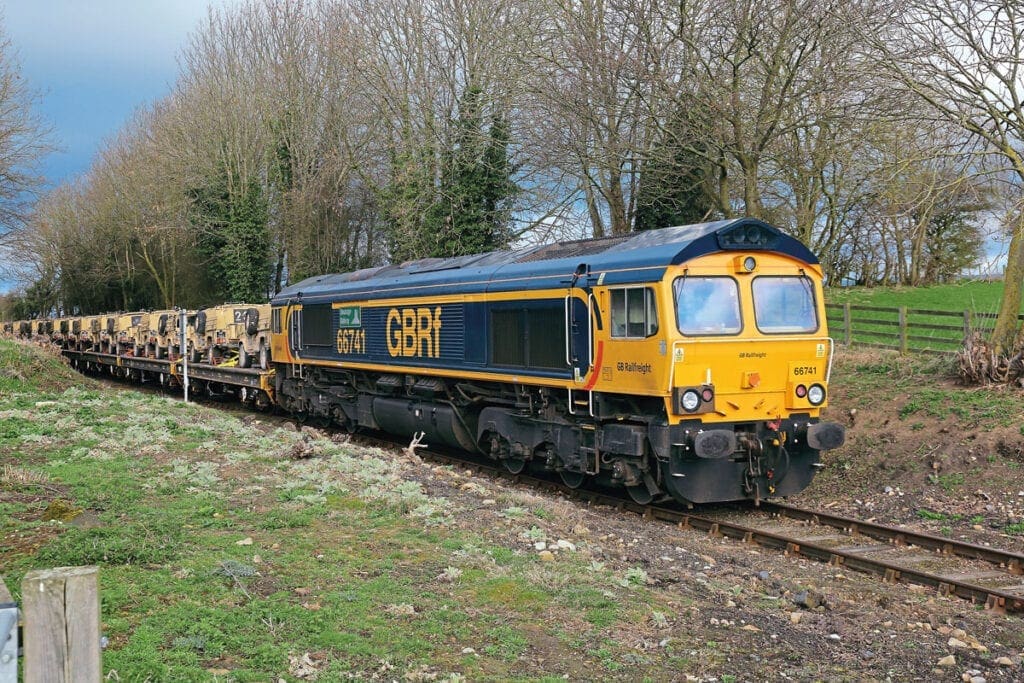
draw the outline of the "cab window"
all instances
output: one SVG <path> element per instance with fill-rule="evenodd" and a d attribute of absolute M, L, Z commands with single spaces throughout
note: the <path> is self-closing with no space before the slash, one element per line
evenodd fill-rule
<path fill-rule="evenodd" d="M 809 333 L 818 330 L 818 322 L 812 281 L 806 277 L 790 276 L 762 276 L 754 279 L 752 285 L 753 298 L 757 328 L 764 334 L 780 334 Z"/>
<path fill-rule="evenodd" d="M 611 290 L 611 337 L 616 338 L 645 338 L 655 335 L 658 331 L 657 311 L 653 289 L 640 287 Z"/>
<path fill-rule="evenodd" d="M 730 277 L 699 277 L 683 276 L 674 282 L 678 330 L 685 335 L 727 335 L 740 333 L 742 327 L 737 282 Z"/>

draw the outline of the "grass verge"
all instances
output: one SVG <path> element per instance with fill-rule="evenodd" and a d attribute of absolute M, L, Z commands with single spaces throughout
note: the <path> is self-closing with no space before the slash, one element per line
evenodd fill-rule
<path fill-rule="evenodd" d="M 672 646 L 639 653 L 619 635 L 645 628 L 651 616 L 672 610 L 646 589 L 643 569 L 617 574 L 573 551 L 541 558 L 532 546 L 549 512 L 521 507 L 500 498 L 489 503 L 509 512 L 498 517 L 518 544 L 505 544 L 459 522 L 475 512 L 456 501 L 427 493 L 419 478 L 436 469 L 281 427 L 255 417 L 229 414 L 153 394 L 105 389 L 71 374 L 58 382 L 40 380 L 65 371 L 59 361 L 22 346 L 0 341 L 0 374 L 7 379 L 0 401 L 0 521 L 0 571 L 17 598 L 21 578 L 29 569 L 86 564 L 100 565 L 103 631 L 110 641 L 103 658 L 107 675 L 123 680 L 329 680 L 389 678 L 420 680 L 587 678 L 621 674 L 640 663 L 653 678 L 672 677 L 676 659 Z M 288 456 L 301 439 L 310 443 L 315 457 L 295 461 Z"/>

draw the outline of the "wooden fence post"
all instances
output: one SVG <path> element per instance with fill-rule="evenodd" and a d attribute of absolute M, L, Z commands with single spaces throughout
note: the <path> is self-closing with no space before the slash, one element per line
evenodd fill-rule
<path fill-rule="evenodd" d="M 966 339 L 970 336 L 972 329 L 972 325 L 971 310 L 964 310 L 963 315 L 964 338 Z"/>
<path fill-rule="evenodd" d="M 0 682 L 7 683 L 16 683 L 18 679 L 18 608 L 7 588 L 2 575 L 0 575 Z"/>
<path fill-rule="evenodd" d="M 852 343 L 852 325 L 851 306 L 849 302 L 843 304 L 844 336 L 844 343 L 848 348 Z"/>
<path fill-rule="evenodd" d="M 902 355 L 906 355 L 908 351 L 907 307 L 902 306 L 898 308 L 899 331 L 899 353 Z"/>
<path fill-rule="evenodd" d="M 22 597 L 24 628 L 24 683 L 98 683 L 101 679 L 100 632 L 100 615 L 98 589 L 98 568 L 94 566 L 82 567 L 68 567 L 28 572 L 22 583 Z"/>

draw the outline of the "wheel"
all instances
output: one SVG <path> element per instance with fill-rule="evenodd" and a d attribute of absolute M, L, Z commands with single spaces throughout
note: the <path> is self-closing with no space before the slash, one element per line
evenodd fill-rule
<path fill-rule="evenodd" d="M 646 505 L 652 502 L 653 496 L 645 485 L 641 484 L 642 485 L 631 486 L 627 486 L 627 491 L 634 502 L 640 505 Z"/>
<path fill-rule="evenodd" d="M 559 473 L 564 484 L 571 489 L 576 489 L 582 486 L 586 478 L 585 474 L 581 472 L 575 472 L 567 470 L 561 470 Z"/>
<path fill-rule="evenodd" d="M 508 471 L 513 474 L 520 474 L 525 468 L 527 462 L 525 458 L 517 457 L 508 457 L 503 460 L 503 464 Z"/>
<path fill-rule="evenodd" d="M 270 358 L 269 350 L 263 341 L 261 342 L 258 350 L 259 367 L 264 370 L 268 369 Z"/>
<path fill-rule="evenodd" d="M 238 367 L 244 368 L 248 368 L 251 363 L 251 357 L 244 345 L 239 345 L 238 356 Z"/>

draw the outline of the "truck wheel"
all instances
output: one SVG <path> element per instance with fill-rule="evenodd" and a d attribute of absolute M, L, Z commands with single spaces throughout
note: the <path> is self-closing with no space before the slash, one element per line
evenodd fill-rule
<path fill-rule="evenodd" d="M 244 345 L 239 345 L 238 358 L 238 366 L 242 368 L 248 368 L 251 363 L 251 357 Z"/>
<path fill-rule="evenodd" d="M 261 342 L 259 348 L 259 367 L 264 370 L 268 369 L 269 363 L 269 350 L 266 346 L 264 342 Z"/>

